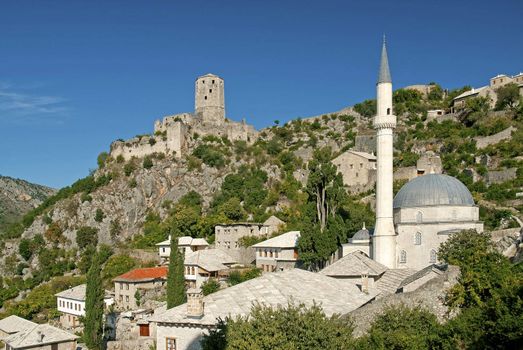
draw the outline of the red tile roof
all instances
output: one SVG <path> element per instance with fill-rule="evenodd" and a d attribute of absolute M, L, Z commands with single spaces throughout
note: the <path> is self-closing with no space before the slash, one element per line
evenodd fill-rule
<path fill-rule="evenodd" d="M 146 281 L 163 278 L 164 279 L 167 277 L 168 267 L 154 267 L 152 268 L 145 268 L 135 269 L 114 278 L 113 281 L 131 281 L 129 282 L 138 281 Z"/>

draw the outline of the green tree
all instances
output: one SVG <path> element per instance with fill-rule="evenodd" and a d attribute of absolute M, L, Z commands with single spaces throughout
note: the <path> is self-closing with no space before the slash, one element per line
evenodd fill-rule
<path fill-rule="evenodd" d="M 147 156 L 145 158 L 144 156 L 143 162 L 142 164 L 144 169 L 149 169 L 153 167 L 153 162 L 151 158 L 152 157 Z"/>
<path fill-rule="evenodd" d="M 520 103 L 521 99 L 519 89 L 520 89 L 518 85 L 514 83 L 510 83 L 501 87 L 496 90 L 497 100 L 495 107 L 496 110 L 502 110 L 508 107 L 508 109 L 515 110 L 517 105 Z"/>
<path fill-rule="evenodd" d="M 213 293 L 219 290 L 220 289 L 220 285 L 218 281 L 217 280 L 213 278 L 210 278 L 202 284 L 202 291 L 204 295 L 208 295 Z"/>
<path fill-rule="evenodd" d="M 26 261 L 30 259 L 32 257 L 33 253 L 33 249 L 32 241 L 28 239 L 25 238 L 20 241 L 19 246 L 19 253 Z"/>
<path fill-rule="evenodd" d="M 285 307 L 274 308 L 258 304 L 253 307 L 249 316 L 225 319 L 219 322 L 217 329 L 204 336 L 201 342 L 202 350 L 288 350 L 292 349 L 301 350 L 311 349 L 336 350 L 353 349 L 354 341 L 352 336 L 353 326 L 351 321 L 347 318 L 343 318 L 338 315 L 327 317 L 320 306 L 316 305 L 308 308 L 303 304 L 295 305 L 290 303 Z"/>
<path fill-rule="evenodd" d="M 89 349 L 94 350 L 99 350 L 103 349 L 103 325 L 104 303 L 104 291 L 101 278 L 101 263 L 99 255 L 95 254 L 93 258 L 92 264 L 87 274 L 86 287 L 86 300 L 85 307 L 84 330 L 84 340 Z"/>
<path fill-rule="evenodd" d="M 105 164 L 109 157 L 109 154 L 106 152 L 102 152 L 98 155 L 97 159 L 97 163 L 99 168 L 100 169 L 104 168 Z"/>
<path fill-rule="evenodd" d="M 357 349 L 377 349 L 404 350 L 431 349 L 438 348 L 441 342 L 440 337 L 440 332 L 442 327 L 438 322 L 435 315 L 428 311 L 419 307 L 413 308 L 409 308 L 403 305 L 398 306 L 389 306 L 374 320 L 367 335 L 358 340 Z"/>
<path fill-rule="evenodd" d="M 77 230 L 76 237 L 76 242 L 79 248 L 83 249 L 90 245 L 95 246 L 98 244 L 98 229 L 92 227 L 86 226 L 82 226 Z"/>
<path fill-rule="evenodd" d="M 178 237 L 173 235 L 171 240 L 169 268 L 167 279 L 167 308 L 169 309 L 184 303 L 186 301 L 185 286 L 184 263 L 184 259 L 183 255 L 178 248 Z"/>

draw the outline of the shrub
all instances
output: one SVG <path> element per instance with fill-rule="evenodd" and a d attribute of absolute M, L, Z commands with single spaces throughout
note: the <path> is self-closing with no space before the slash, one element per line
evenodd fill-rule
<path fill-rule="evenodd" d="M 222 153 L 214 146 L 206 144 L 202 144 L 197 147 L 193 152 L 193 156 L 194 156 L 201 160 L 205 164 L 212 167 L 221 168 L 225 165 L 225 159 Z"/>
<path fill-rule="evenodd" d="M 30 259 L 32 257 L 33 253 L 33 248 L 32 241 L 28 239 L 25 238 L 20 241 L 19 246 L 19 253 L 26 261 Z"/>
<path fill-rule="evenodd" d="M 99 169 L 100 169 L 104 168 L 105 164 L 109 157 L 108 153 L 107 152 L 103 152 L 99 154 L 97 158 L 97 162 Z"/>
<path fill-rule="evenodd" d="M 124 165 L 124 172 L 125 176 L 130 176 L 134 170 L 135 169 L 134 164 L 133 162 L 129 162 Z"/>
<path fill-rule="evenodd" d="M 76 235 L 76 242 L 79 248 L 83 249 L 90 245 L 95 246 L 98 244 L 98 239 L 97 235 L 98 233 L 98 229 L 91 227 L 87 226 L 83 226 L 78 229 Z"/>
<path fill-rule="evenodd" d="M 94 220 L 99 223 L 102 222 L 105 216 L 103 210 L 99 208 L 97 208 L 95 213 Z"/>
<path fill-rule="evenodd" d="M 213 293 L 219 290 L 220 289 L 220 285 L 218 281 L 217 280 L 213 278 L 209 278 L 208 280 L 203 283 L 201 288 L 203 293 L 205 296 Z"/>
<path fill-rule="evenodd" d="M 145 158 L 144 156 L 143 162 L 142 164 L 144 169 L 149 169 L 153 167 L 153 162 L 151 158 L 152 157 L 147 156 Z"/>

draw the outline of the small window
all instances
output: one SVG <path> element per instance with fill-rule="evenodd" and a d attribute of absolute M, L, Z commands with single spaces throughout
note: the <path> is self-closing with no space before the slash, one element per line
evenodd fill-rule
<path fill-rule="evenodd" d="M 206 97 L 205 95 L 204 100 L 207 100 L 207 96 Z"/>
<path fill-rule="evenodd" d="M 431 248 L 430 254 L 430 258 L 429 262 L 432 263 L 436 263 L 437 259 L 437 255 L 436 250 L 432 249 Z"/>
<path fill-rule="evenodd" d="M 176 339 L 174 338 L 166 338 L 166 350 L 177 350 L 176 343 Z"/>
<path fill-rule="evenodd" d="M 129 284 L 125 284 L 126 288 L 124 289 L 129 290 Z"/>
<path fill-rule="evenodd" d="M 387 115 L 390 115 L 391 113 L 391 108 L 387 108 Z"/>
<path fill-rule="evenodd" d="M 400 254 L 400 263 L 406 263 L 407 261 L 407 252 L 404 250 L 402 250 Z"/>
<path fill-rule="evenodd" d="M 421 241 L 422 237 L 421 236 L 421 232 L 417 232 L 415 235 L 415 245 L 421 245 Z"/>
<path fill-rule="evenodd" d="M 418 211 L 416 215 L 416 221 L 417 223 L 421 223 L 423 220 L 423 215 L 421 211 Z"/>
<path fill-rule="evenodd" d="M 129 296 L 126 296 L 125 298 L 126 302 L 129 302 Z"/>
<path fill-rule="evenodd" d="M 212 89 L 209 89 L 209 93 L 212 93 Z"/>
<path fill-rule="evenodd" d="M 364 168 L 363 167 L 363 163 L 360 163 L 360 169 Z"/>
<path fill-rule="evenodd" d="M 205 84 L 205 80 L 202 80 L 202 83 Z"/>

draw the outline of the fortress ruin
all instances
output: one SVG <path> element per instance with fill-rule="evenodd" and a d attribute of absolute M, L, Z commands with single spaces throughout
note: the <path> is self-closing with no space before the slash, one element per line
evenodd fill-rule
<path fill-rule="evenodd" d="M 258 133 L 253 126 L 246 124 L 244 120 L 240 122 L 231 121 L 225 117 L 224 86 L 224 80 L 215 74 L 207 74 L 197 78 L 195 82 L 195 113 L 183 113 L 164 117 L 163 120 L 157 120 L 154 124 L 154 135 L 138 136 L 125 141 L 119 140 L 112 143 L 110 149 L 110 155 L 115 158 L 121 156 L 126 160 L 136 157 L 142 157 L 156 153 L 162 153 L 180 158 L 187 149 L 188 145 L 199 136 L 212 135 L 220 137 L 225 137 L 231 141 L 242 140 L 250 144 L 257 139 Z"/>

